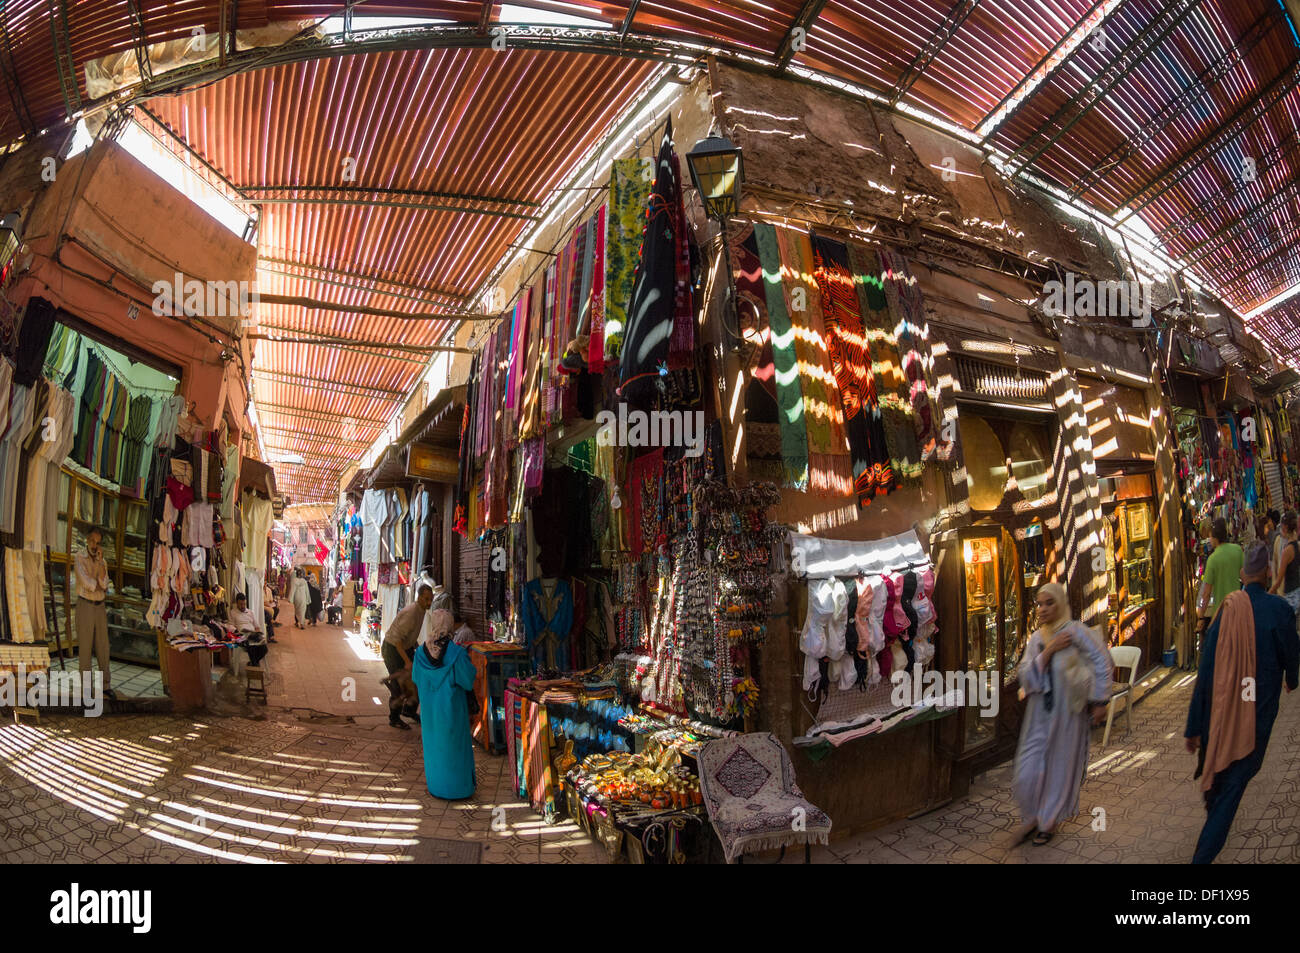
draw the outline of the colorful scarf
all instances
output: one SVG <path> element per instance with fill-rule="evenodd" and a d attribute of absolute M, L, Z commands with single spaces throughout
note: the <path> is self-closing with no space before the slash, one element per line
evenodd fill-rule
<path fill-rule="evenodd" d="M 814 275 L 821 293 L 824 320 L 829 336 L 829 351 L 844 410 L 846 432 L 853 461 L 854 487 L 860 506 L 869 505 L 873 496 L 888 494 L 895 486 L 874 384 L 855 284 L 848 267 L 847 247 L 842 243 L 813 233 Z"/>
<path fill-rule="evenodd" d="M 544 278 L 527 291 L 529 311 L 525 341 L 525 353 L 521 381 L 521 392 L 518 416 L 518 435 L 520 441 L 525 441 L 536 435 L 540 429 L 541 411 L 540 389 L 543 370 L 541 366 L 542 340 L 545 287 Z"/>
<path fill-rule="evenodd" d="M 849 260 L 857 290 L 874 380 L 892 469 L 899 481 L 914 482 L 919 480 L 924 468 L 917 439 L 909 385 L 903 370 L 891 319 L 877 255 L 863 245 L 849 243 L 848 248 Z"/>
<path fill-rule="evenodd" d="M 804 491 L 808 484 L 809 451 L 798 359 L 796 352 L 794 331 L 786 306 L 781 277 L 781 260 L 775 227 L 765 223 L 756 223 L 753 228 L 759 253 L 772 352 L 784 473 L 783 485 Z"/>
<path fill-rule="evenodd" d="M 604 358 L 613 362 L 620 356 L 630 300 L 651 187 L 649 178 L 643 174 L 643 160 L 638 157 L 614 160 L 610 175 L 610 194 L 607 212 L 604 285 L 606 293 Z"/>
<path fill-rule="evenodd" d="M 1255 746 L 1255 705 L 1253 701 L 1243 702 L 1241 687 L 1245 679 L 1256 677 L 1256 652 L 1255 623 L 1250 596 L 1242 589 L 1229 594 L 1223 601 L 1219 616 L 1209 722 L 1203 742 L 1204 760 L 1201 790 L 1209 791 L 1216 775 L 1252 752 Z"/>
<path fill-rule="evenodd" d="M 890 312 L 895 321 L 895 330 L 902 359 L 902 366 L 909 385 L 909 396 L 914 414 L 915 431 L 923 462 L 929 459 L 936 449 L 938 413 L 926 381 L 926 367 L 930 358 L 927 323 L 925 319 L 923 301 L 915 278 L 910 274 L 904 258 L 891 250 L 885 249 L 880 252 L 885 289 Z"/>
<path fill-rule="evenodd" d="M 607 218 L 607 205 L 602 205 L 596 214 L 595 243 L 593 263 L 588 352 L 586 356 L 589 371 L 594 374 L 603 373 L 605 361 L 605 347 L 604 334 L 606 305 L 605 298 L 605 249 Z"/>
<path fill-rule="evenodd" d="M 807 233 L 779 226 L 776 230 L 782 266 L 782 282 L 787 311 L 792 325 L 803 399 L 809 462 L 809 487 L 812 491 L 835 496 L 849 496 L 852 492 L 852 460 L 848 453 L 838 388 L 831 366 L 823 323 L 820 295 L 811 273 L 812 249 Z"/>

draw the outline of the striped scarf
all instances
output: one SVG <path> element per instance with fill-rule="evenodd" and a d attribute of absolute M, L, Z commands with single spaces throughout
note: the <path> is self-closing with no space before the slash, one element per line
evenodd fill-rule
<path fill-rule="evenodd" d="M 784 475 L 783 485 L 803 491 L 807 488 L 809 461 L 808 438 L 804 418 L 804 405 L 793 326 L 786 305 L 781 278 L 781 258 L 775 228 L 768 223 L 756 223 L 754 229 L 762 270 L 762 277 L 773 360 Z"/>
<path fill-rule="evenodd" d="M 852 461 L 848 453 L 837 383 L 831 368 L 822 316 L 820 294 L 811 274 L 812 249 L 808 234 L 786 227 L 777 227 L 776 232 L 780 254 L 783 294 L 791 323 L 803 397 L 809 465 L 809 489 L 825 495 L 848 496 L 852 491 Z"/>
<path fill-rule="evenodd" d="M 896 487 L 874 385 L 855 283 L 848 267 L 847 248 L 839 242 L 813 233 L 814 275 L 821 293 L 831 362 L 839 387 L 849 445 L 853 460 L 854 489 L 860 506 L 868 505 L 874 496 L 887 494 Z"/>

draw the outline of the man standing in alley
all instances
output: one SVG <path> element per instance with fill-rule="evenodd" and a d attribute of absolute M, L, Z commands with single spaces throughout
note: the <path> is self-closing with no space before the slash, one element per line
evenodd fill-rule
<path fill-rule="evenodd" d="M 421 584 L 415 602 L 398 612 L 385 633 L 381 649 L 382 657 L 389 675 L 381 682 L 390 692 L 389 718 L 391 727 L 409 730 L 409 726 L 401 720 L 402 713 L 418 723 L 418 696 L 412 679 L 412 659 L 423 624 L 433 602 L 433 589 Z"/>
<path fill-rule="evenodd" d="M 1284 677 L 1288 693 L 1297 687 L 1300 665 L 1300 638 L 1297 634 L 1295 612 L 1285 600 L 1267 592 L 1270 557 L 1267 545 L 1259 541 L 1249 544 L 1241 574 L 1244 591 L 1229 593 L 1205 636 L 1198 675 L 1190 706 L 1185 734 L 1187 751 L 1199 754 L 1198 770 L 1207 813 L 1192 862 L 1198 864 L 1210 864 L 1221 850 L 1247 785 L 1261 767 L 1277 712 Z"/>
<path fill-rule="evenodd" d="M 1229 541 L 1227 524 L 1225 518 L 1219 517 L 1213 523 L 1212 534 L 1214 549 L 1207 559 L 1198 601 L 1200 620 L 1197 633 L 1204 633 L 1226 596 L 1239 588 L 1244 557 L 1242 546 Z"/>
<path fill-rule="evenodd" d="M 102 532 L 96 527 L 87 532 L 84 551 L 75 557 L 75 569 L 77 588 L 76 620 L 78 637 L 79 669 L 83 674 L 92 670 L 91 657 L 92 651 L 102 674 L 102 690 L 105 697 L 115 698 L 110 688 L 111 676 L 105 600 L 108 586 L 108 571 L 102 551 Z"/>

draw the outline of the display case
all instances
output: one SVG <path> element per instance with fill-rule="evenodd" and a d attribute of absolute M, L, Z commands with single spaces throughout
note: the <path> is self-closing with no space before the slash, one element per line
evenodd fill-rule
<path fill-rule="evenodd" d="M 149 512 L 145 502 L 122 496 L 114 489 L 66 467 L 60 471 L 58 488 L 56 538 L 51 548 L 50 577 L 55 613 L 64 645 L 76 650 L 77 634 L 75 629 L 76 575 L 73 566 L 74 555 L 84 550 L 86 534 L 94 527 L 103 532 L 103 550 L 110 582 L 106 608 L 110 653 L 114 659 L 152 666 L 158 666 L 158 645 L 156 635 L 144 619 L 150 600 L 146 598 Z"/>
<path fill-rule="evenodd" d="M 962 670 L 993 674 L 998 694 L 1015 679 L 1015 671 L 1027 637 L 1024 609 L 1024 573 L 1019 549 L 1009 532 L 999 524 L 975 526 L 962 532 L 964 647 Z M 963 755 L 974 752 L 995 743 L 997 730 L 996 719 L 982 716 L 978 707 L 968 704 L 962 710 L 961 746 Z"/>

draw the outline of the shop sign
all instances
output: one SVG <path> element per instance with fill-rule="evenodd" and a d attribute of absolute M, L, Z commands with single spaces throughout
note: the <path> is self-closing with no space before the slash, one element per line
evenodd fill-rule
<path fill-rule="evenodd" d="M 276 519 L 282 519 L 286 503 L 283 494 L 277 494 L 272 498 L 273 516 Z"/>
<path fill-rule="evenodd" d="M 416 444 L 410 447 L 408 451 L 406 471 L 407 476 L 439 482 L 455 483 L 458 475 L 459 461 L 456 454 L 439 450 L 433 447 Z"/>

